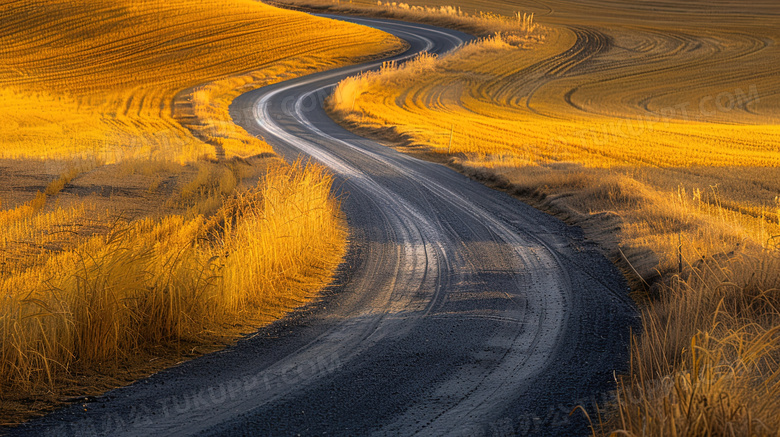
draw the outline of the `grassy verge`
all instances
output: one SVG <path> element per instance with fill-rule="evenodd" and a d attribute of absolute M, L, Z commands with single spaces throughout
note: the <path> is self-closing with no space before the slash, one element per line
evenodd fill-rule
<path fill-rule="evenodd" d="M 330 181 L 320 168 L 298 165 L 271 168 L 257 188 L 228 197 L 224 205 L 209 220 L 200 215 L 191 219 L 170 217 L 160 221 L 144 220 L 131 223 L 116 223 L 109 234 L 92 237 L 77 247 L 48 258 L 43 266 L 16 272 L 3 278 L 3 289 L 15 291 L 4 300 L 3 318 L 2 382 L 13 385 L 50 384 L 75 365 L 82 366 L 98 363 L 115 366 L 130 355 L 166 341 L 196 338 L 225 324 L 231 325 L 265 312 L 267 319 L 277 318 L 287 308 L 300 304 L 305 296 L 323 281 L 315 272 L 331 270 L 343 251 L 344 229 L 333 217 L 338 217 L 338 205 L 330 196 Z"/>
<path fill-rule="evenodd" d="M 292 307 L 299 306 L 330 280 L 330 274 L 339 263 L 345 247 L 345 232 L 336 201 L 330 196 L 330 179 L 320 167 L 278 165 L 271 167 L 256 188 L 228 195 L 220 208 L 208 218 L 198 214 L 193 217 L 176 216 L 115 224 L 107 234 L 94 236 L 75 247 L 47 257 L 43 263 L 4 275 L 0 287 L 11 292 L 5 295 L 0 314 L 2 338 L 0 373 L 5 398 L 13 400 L 13 392 L 25 396 L 55 388 L 74 376 L 96 369 L 110 374 L 128 360 L 154 356 L 156 348 L 181 344 L 208 344 L 225 340 L 240 327 L 246 328 L 277 319 Z M 203 195 L 200 202 L 209 202 L 210 195 Z M 217 179 L 214 189 L 221 189 Z"/>

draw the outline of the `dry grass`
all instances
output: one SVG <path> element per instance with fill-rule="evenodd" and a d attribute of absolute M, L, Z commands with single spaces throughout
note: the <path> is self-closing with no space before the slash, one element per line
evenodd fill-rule
<path fill-rule="evenodd" d="M 189 220 L 180 216 L 115 224 L 110 233 L 93 237 L 74 248 L 46 257 L 45 263 L 2 275 L 0 286 L 4 292 L 0 315 L 2 346 L 0 365 L 3 386 L 33 390 L 38 384 L 54 385 L 71 371 L 98 366 L 105 370 L 116 367 L 124 358 L 144 352 L 160 343 L 181 340 L 209 340 L 209 332 L 219 333 L 222 326 L 277 318 L 325 284 L 344 251 L 345 230 L 339 218 L 338 203 L 330 196 L 330 179 L 320 167 L 280 165 L 269 170 L 257 188 L 232 195 L 209 220 L 200 214 Z"/>
<path fill-rule="evenodd" d="M 652 15 L 645 5 L 620 0 L 597 5 L 599 15 L 572 0 L 551 0 L 527 5 L 531 11 L 549 6 L 552 14 L 541 19 L 547 28 L 544 41 L 529 41 L 521 47 L 506 43 L 500 35 L 487 38 L 438 59 L 425 55 L 403 66 L 385 65 L 381 71 L 347 79 L 339 85 L 329 103 L 331 114 L 353 128 L 397 142 L 403 150 L 447 163 L 468 174 L 509 191 L 584 228 L 626 272 L 642 305 L 643 331 L 633 340 L 631 372 L 621 380 L 615 415 L 601 432 L 631 435 L 777 435 L 780 399 L 780 353 L 777 250 L 780 233 L 780 161 L 777 95 L 773 91 L 780 83 L 765 61 L 777 56 L 777 45 L 756 43 L 763 39 L 779 40 L 776 3 L 759 2 L 747 8 L 740 2 L 722 2 L 707 9 L 690 3 L 682 13 L 679 2 L 654 2 Z M 524 4 L 485 4 L 476 0 L 459 3 L 464 7 L 480 4 L 500 13 Z M 713 19 L 712 8 L 724 13 Z M 648 27 L 634 26 L 641 19 Z"/>
<path fill-rule="evenodd" d="M 776 436 L 780 431 L 780 303 L 780 259 L 776 253 L 728 261 L 701 263 L 686 269 L 688 278 L 678 278 L 662 288 L 660 300 L 642 311 L 643 333 L 633 341 L 631 374 L 621 382 L 618 392 L 618 414 L 612 425 L 626 435 L 737 436 Z"/>

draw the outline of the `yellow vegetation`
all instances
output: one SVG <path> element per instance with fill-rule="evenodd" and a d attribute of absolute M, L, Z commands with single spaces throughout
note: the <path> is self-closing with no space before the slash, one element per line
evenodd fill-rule
<path fill-rule="evenodd" d="M 403 66 L 385 65 L 381 71 L 343 80 L 329 102 L 332 114 L 356 129 L 401 141 L 406 150 L 444 161 L 469 174 L 497 184 L 586 228 L 592 237 L 600 240 L 639 290 L 644 332 L 634 340 L 631 371 L 621 385 L 619 411 L 609 426 L 630 435 L 777 435 L 780 398 L 780 350 L 777 252 L 780 227 L 777 194 L 780 190 L 780 132 L 777 88 L 780 78 L 767 60 L 779 57 L 777 2 L 720 2 L 716 5 L 666 1 L 645 4 L 629 1 L 582 2 L 567 0 L 504 4 L 465 0 L 460 7 L 482 6 L 501 13 L 526 6 L 546 27 L 544 40 L 515 46 L 496 34 L 438 59 L 425 55 Z"/>
<path fill-rule="evenodd" d="M 1 157 L 24 157 L 69 158 L 79 153 L 111 163 L 126 157 L 148 157 L 152 155 L 188 163 L 203 155 L 215 156 L 213 149 L 198 141 L 171 116 L 171 103 L 179 91 L 242 72 L 264 69 L 267 82 L 275 80 L 281 71 L 288 75 L 342 65 L 348 60 L 399 47 L 398 43 L 384 34 L 364 27 L 346 24 L 331 25 L 329 21 L 290 11 L 276 9 L 251 0 L 164 1 L 154 0 L 135 2 L 41 0 L 28 2 L 6 2 L 0 6 L 4 32 L 0 34 L 0 54 L 4 67 L 0 71 L 1 99 L 0 118 L 12 137 L 2 139 Z"/>
<path fill-rule="evenodd" d="M 588 167 L 643 166 L 672 167 L 710 166 L 780 166 L 780 150 L 775 146 L 780 139 L 780 128 L 775 125 L 735 125 L 684 119 L 680 108 L 674 113 L 665 111 L 641 113 L 618 106 L 611 115 L 578 110 L 566 101 L 567 97 L 542 88 L 533 90 L 528 78 L 518 74 L 558 50 L 557 44 L 571 44 L 575 38 L 562 31 L 551 32 L 550 45 L 542 45 L 529 50 L 505 44 L 499 35 L 474 43 L 434 63 L 428 56 L 403 66 L 387 65 L 381 71 L 368 73 L 342 83 L 333 95 L 332 109 L 347 120 L 373 124 L 377 126 L 398 125 L 397 130 L 413 141 L 428 145 L 435 151 L 465 154 L 469 158 L 495 166 L 502 166 L 507 159 L 516 165 L 524 164 L 577 163 Z M 745 116 L 749 106 L 741 110 L 731 105 L 759 105 L 761 96 L 756 86 L 734 87 L 719 100 L 734 111 L 733 121 Z M 447 134 L 452 126 L 465 127 L 455 131 L 456 138 L 450 146 Z M 401 98 L 401 105 L 387 104 Z M 598 106 L 600 112 L 607 112 L 602 106 Z M 710 100 L 702 101 L 703 108 Z"/>
<path fill-rule="evenodd" d="M 201 340 L 227 324 L 274 320 L 325 284 L 343 254 L 345 231 L 338 218 L 338 204 L 330 195 L 330 178 L 319 167 L 298 165 L 272 167 L 258 187 L 232 196 L 209 220 L 200 215 L 188 219 L 177 215 L 160 220 L 142 220 L 131 223 L 115 223 L 110 233 L 89 238 L 74 248 L 49 256 L 42 264 L 10 272 L 0 277 L 0 287 L 4 292 L 0 313 L 2 344 L 0 366 L 1 384 L 27 386 L 39 382 L 53 383 L 66 371 L 99 364 L 104 371 L 122 360 L 169 340 Z"/>
<path fill-rule="evenodd" d="M 688 274 L 661 289 L 660 300 L 642 310 L 643 331 L 632 346 L 632 364 L 630 380 L 621 382 L 618 394 L 619 415 L 614 420 L 613 427 L 625 430 L 624 435 L 652 435 L 657 436 L 680 435 L 698 436 L 721 435 L 748 436 L 776 436 L 780 427 L 780 341 L 780 258 L 776 253 L 718 262 L 712 260 L 689 266 Z"/>

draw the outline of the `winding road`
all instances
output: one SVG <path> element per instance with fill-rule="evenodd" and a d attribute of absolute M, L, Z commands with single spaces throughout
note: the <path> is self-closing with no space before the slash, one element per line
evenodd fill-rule
<path fill-rule="evenodd" d="M 329 167 L 334 173 L 352 234 L 350 251 L 336 282 L 321 299 L 223 351 L 188 362 L 83 404 L 74 405 L 12 430 L 12 435 L 415 435 L 588 435 L 588 424 L 581 413 L 568 414 L 578 404 L 589 407 L 614 387 L 613 373 L 626 367 L 629 329 L 637 322 L 621 275 L 579 231 L 502 193 L 488 188 L 438 164 L 422 161 L 351 133 L 331 121 L 322 109 L 321 101 L 339 79 L 382 64 L 378 61 L 295 79 L 253 91 L 236 98 L 230 109 L 235 121 L 254 134 L 263 136 L 288 161 L 307 156 Z M 410 50 L 392 59 L 403 60 L 421 51 L 443 53 L 462 45 L 472 37 L 455 31 L 415 24 L 359 18 L 340 18 L 379 28 L 409 41 Z"/>

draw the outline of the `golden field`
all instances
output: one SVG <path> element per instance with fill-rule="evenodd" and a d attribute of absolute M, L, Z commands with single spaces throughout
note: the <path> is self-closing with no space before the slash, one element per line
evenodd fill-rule
<path fill-rule="evenodd" d="M 20 6 L 16 1 L 0 5 L 3 27 L 0 55 L 4 61 L 0 74 L 3 101 L 2 116 L 4 127 L 16 134 L 4 140 L 1 158 L 31 157 L 70 158 L 79 153 L 109 162 L 119 158 L 161 156 L 188 163 L 204 155 L 214 155 L 213 149 L 196 140 L 176 121 L 173 101 L 178 93 L 212 81 L 255 71 L 267 82 L 278 80 L 280 75 L 291 75 L 343 65 L 347 59 L 355 60 L 369 53 L 397 48 L 399 44 L 385 35 L 356 26 L 328 26 L 327 34 L 321 31 L 324 20 L 267 6 L 251 0 L 184 2 L 143 1 L 139 2 L 33 1 Z M 161 144 L 154 134 L 165 133 L 169 144 Z M 248 148 L 246 156 L 259 151 Z"/>
<path fill-rule="evenodd" d="M 635 2 L 627 0 L 486 2 L 482 1 L 385 3 L 294 0 L 295 5 L 415 19 L 408 11 L 427 3 L 425 20 L 471 31 L 485 38 L 440 58 L 424 55 L 404 65 L 386 64 L 382 70 L 347 79 L 338 86 L 328 104 L 332 115 L 354 130 L 387 139 L 404 151 L 441 161 L 584 227 L 625 272 L 635 289 L 643 324 L 632 345 L 631 371 L 620 380 L 618 398 L 599 433 L 623 435 L 777 435 L 780 423 L 780 254 L 780 108 L 777 91 L 780 81 L 773 61 L 780 56 L 780 6 L 775 2 Z M 442 16 L 453 10 L 481 17 L 480 10 L 504 15 L 503 22 L 524 14 L 537 20 L 524 35 L 495 35 Z"/>
<path fill-rule="evenodd" d="M 225 343 L 248 329 L 276 319 L 315 295 L 330 279 L 345 250 L 346 232 L 337 201 L 330 193 L 331 178 L 321 168 L 303 163 L 285 165 L 266 144 L 233 125 L 226 108 L 235 95 L 265 84 L 399 50 L 404 44 L 380 32 L 344 23 L 322 25 L 325 20 L 247 0 L 103 1 L 50 1 L 0 2 L 0 129 L 0 249 L 0 416 L 4 425 L 51 407 L 69 396 L 96 393 Z"/>

